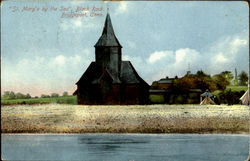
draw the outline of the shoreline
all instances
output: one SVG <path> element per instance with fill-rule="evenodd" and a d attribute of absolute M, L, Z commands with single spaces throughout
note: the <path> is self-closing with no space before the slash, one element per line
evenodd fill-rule
<path fill-rule="evenodd" d="M 241 133 L 237 134 L 233 133 L 206 133 L 202 134 L 192 133 L 1 133 L 1 135 L 53 135 L 73 135 L 71 136 L 80 135 L 158 135 L 156 136 L 163 135 L 190 135 L 209 136 L 209 135 L 216 136 L 236 136 L 249 137 L 250 139 L 250 134 L 248 133 Z"/>
<path fill-rule="evenodd" d="M 203 106 L 197 105 L 154 105 L 110 106 L 95 106 L 73 105 L 50 104 L 48 105 L 39 105 L 7 106 L 1 107 L 1 126 L 2 134 L 7 134 L 11 133 L 18 134 L 26 133 L 47 134 L 78 134 L 99 133 L 136 134 L 217 134 L 249 134 L 249 107 L 241 105 L 232 106 L 218 105 L 207 105 Z"/>

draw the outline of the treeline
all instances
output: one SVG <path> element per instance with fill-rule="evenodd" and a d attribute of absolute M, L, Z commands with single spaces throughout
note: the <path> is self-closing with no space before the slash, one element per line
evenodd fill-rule
<path fill-rule="evenodd" d="M 42 94 L 41 97 L 42 98 L 48 98 L 59 97 L 60 95 L 56 93 L 51 93 L 51 95 Z M 69 96 L 68 93 L 69 92 L 63 92 L 62 96 L 64 97 Z"/>
<path fill-rule="evenodd" d="M 230 71 L 225 71 L 215 75 L 211 76 L 205 73 L 201 70 L 194 74 L 188 74 L 181 78 L 174 81 L 172 88 L 175 91 L 185 91 L 191 89 L 200 89 L 203 91 L 207 90 L 207 89 L 211 92 L 218 90 L 222 91 L 226 91 L 225 90 L 227 86 L 232 84 L 235 85 L 239 85 L 246 86 L 248 81 L 248 76 L 246 72 L 244 71 L 242 71 L 240 75 L 236 78 L 234 78 L 234 77 Z M 232 79 L 237 80 L 237 84 L 233 83 Z"/>
<path fill-rule="evenodd" d="M 20 92 L 16 93 L 15 93 L 12 91 L 5 91 L 2 97 L 0 98 L 5 99 L 27 99 L 31 98 L 31 95 L 29 93 L 25 94 L 19 93 Z"/>
<path fill-rule="evenodd" d="M 151 86 L 151 90 L 159 90 L 163 88 L 167 90 L 165 94 L 152 94 L 150 98 L 151 102 L 174 104 L 193 104 L 200 103 L 200 94 L 208 90 L 212 93 L 214 93 L 215 102 L 218 104 L 236 104 L 240 103 L 240 98 L 245 92 L 244 90 L 238 91 L 227 89 L 227 86 L 232 85 L 235 87 L 239 85 L 242 86 L 246 86 L 248 82 L 248 77 L 247 73 L 243 70 L 237 77 L 237 73 L 234 77 L 230 71 L 224 71 L 218 74 L 212 75 L 207 74 L 201 70 L 200 70 L 193 74 L 188 73 L 183 77 L 179 78 L 176 76 L 170 86 L 166 87 L 162 86 L 156 80 Z"/>
<path fill-rule="evenodd" d="M 26 99 L 35 98 L 39 98 L 38 96 L 32 97 L 31 96 L 29 93 L 25 94 L 19 93 L 21 92 L 16 93 L 12 91 L 5 91 L 3 95 L 2 94 L 1 99 Z M 42 94 L 40 97 L 41 98 L 50 98 L 59 97 L 60 95 L 56 93 L 51 93 L 51 95 Z M 64 97 L 69 96 L 68 94 L 69 93 L 65 91 L 65 92 L 62 93 L 63 98 Z"/>

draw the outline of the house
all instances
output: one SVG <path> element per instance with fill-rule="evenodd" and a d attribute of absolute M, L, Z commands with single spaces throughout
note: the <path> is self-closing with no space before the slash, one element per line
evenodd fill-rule
<path fill-rule="evenodd" d="M 177 77 L 172 78 L 168 78 L 168 77 L 160 79 L 161 80 L 155 81 L 153 83 L 149 91 L 149 99 L 151 103 L 158 103 L 177 104 L 198 104 L 200 100 L 200 94 L 202 93 L 201 89 L 196 89 L 188 88 L 184 90 L 176 89 L 174 83 L 180 79 L 182 79 Z"/>
<path fill-rule="evenodd" d="M 101 36 L 95 45 L 95 61 L 91 63 L 87 69 L 76 84 L 78 89 L 74 93 L 74 95 L 77 95 L 78 104 L 146 104 L 148 101 L 148 96 L 149 86 L 138 74 L 133 66 L 130 61 L 122 61 L 122 47 L 115 35 L 111 21 L 109 13 L 107 14 L 102 34 Z"/>
<path fill-rule="evenodd" d="M 160 90 L 166 90 L 170 88 L 173 83 L 175 79 L 178 79 L 177 75 L 175 78 L 168 78 L 168 77 L 161 79 L 158 81 L 157 82 L 159 91 Z"/>
<path fill-rule="evenodd" d="M 153 82 L 153 83 L 149 91 L 149 98 L 152 104 L 153 103 L 166 103 L 167 101 L 167 97 L 171 92 L 171 86 L 172 86 L 175 79 L 178 79 L 177 75 L 175 78 L 168 78 L 170 77 L 163 78 L 157 81 Z"/>

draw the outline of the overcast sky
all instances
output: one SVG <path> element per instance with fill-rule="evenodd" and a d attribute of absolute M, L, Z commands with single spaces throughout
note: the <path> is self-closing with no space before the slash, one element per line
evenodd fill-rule
<path fill-rule="evenodd" d="M 201 69 L 211 75 L 227 70 L 234 72 L 235 67 L 239 71 L 245 70 L 247 73 L 249 69 L 249 10 L 247 6 L 244 2 L 181 2 L 174 1 L 148 2 L 145 1 L 139 2 L 128 1 L 124 2 L 76 2 L 58 1 L 36 2 L 15 2 L 10 0 L 2 3 L 1 9 L 1 92 L 9 90 L 16 92 L 29 93 L 33 96 L 38 96 L 55 92 L 62 94 L 63 91 L 67 91 L 71 94 L 76 89 L 75 84 L 95 57 L 94 50 L 94 46 L 98 39 L 101 35 L 108 7 L 115 33 L 122 46 L 122 59 L 131 61 L 140 76 L 150 84 L 154 81 L 167 76 L 172 77 L 176 75 L 180 77 L 187 73 L 189 63 L 192 74 L 197 72 L 196 71 Z M 89 7 L 89 11 L 81 11 L 88 17 L 71 18 L 63 16 L 63 13 L 67 14 L 71 13 L 71 9 L 75 14 L 77 6 L 84 8 Z M 98 16 L 91 17 L 93 7 L 103 9 L 95 12 Z M 67 10 L 61 11 L 62 7 L 65 8 L 71 7 Z M 51 7 L 57 8 L 57 10 L 51 10 Z"/>

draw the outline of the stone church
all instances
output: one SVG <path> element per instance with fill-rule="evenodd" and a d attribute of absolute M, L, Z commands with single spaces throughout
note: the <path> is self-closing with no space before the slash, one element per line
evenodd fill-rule
<path fill-rule="evenodd" d="M 130 61 L 122 61 L 122 47 L 115 35 L 111 21 L 109 13 L 107 14 L 102 34 L 101 36 L 95 45 L 95 62 L 92 62 L 76 84 L 78 89 L 74 93 L 75 96 L 77 94 L 78 104 L 141 104 L 148 104 L 148 99 L 149 85 L 140 77 L 134 68 Z"/>

